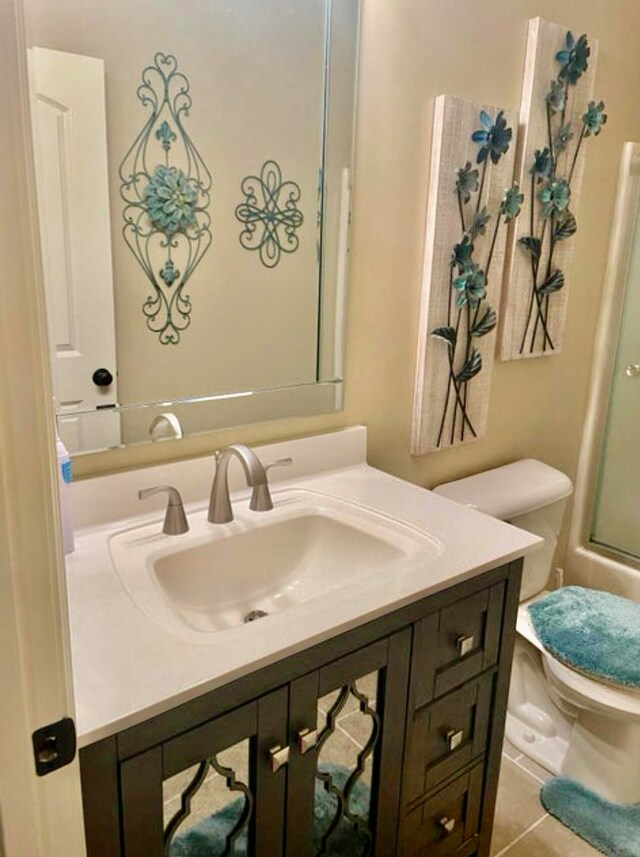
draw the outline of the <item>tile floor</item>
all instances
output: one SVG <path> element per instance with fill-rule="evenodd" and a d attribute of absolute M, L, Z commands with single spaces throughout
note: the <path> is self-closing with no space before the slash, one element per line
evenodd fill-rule
<path fill-rule="evenodd" d="M 540 787 L 549 776 L 546 771 L 524 757 L 505 740 L 491 853 L 492 857 L 599 857 L 600 853 L 546 813 L 539 800 Z"/>

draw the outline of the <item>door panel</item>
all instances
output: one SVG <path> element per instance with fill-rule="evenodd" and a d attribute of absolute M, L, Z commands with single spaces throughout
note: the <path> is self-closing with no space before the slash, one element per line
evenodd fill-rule
<path fill-rule="evenodd" d="M 638 509 L 640 505 L 640 445 L 638 441 L 638 426 L 640 422 L 640 214 L 637 214 L 627 275 L 625 300 L 618 337 L 618 345 L 607 418 L 607 423 L 600 464 L 595 511 L 591 534 L 592 540 L 605 547 L 640 560 L 640 529 L 638 525 Z"/>
<path fill-rule="evenodd" d="M 289 778 L 287 827 L 287 854 L 296 857 L 317 857 L 348 853 L 360 856 L 391 853 L 396 839 L 400 769 L 402 754 L 406 692 L 407 688 L 410 631 L 406 630 L 341 659 L 311 675 L 303 677 L 291 685 L 290 734 L 291 757 Z"/>
<path fill-rule="evenodd" d="M 83 442 L 95 447 L 117 445 L 120 440 L 119 415 L 110 414 L 107 437 L 91 437 L 101 421 L 73 419 L 74 412 L 117 403 L 116 360 L 108 180 L 104 65 L 103 60 L 35 47 L 29 51 L 38 204 L 54 391 L 59 409 L 67 418 L 60 421 L 61 436 L 70 451 L 81 451 Z M 99 368 L 107 368 L 114 378 L 109 386 L 97 386 L 92 375 Z"/>
<path fill-rule="evenodd" d="M 128 760 L 121 765 L 124 843 L 124 857 L 177 857 L 200 850 L 216 857 L 231 857 L 236 854 L 278 857 L 282 854 L 286 766 L 274 773 L 271 767 L 271 749 L 285 745 L 288 694 L 286 689 L 280 689 Z"/>

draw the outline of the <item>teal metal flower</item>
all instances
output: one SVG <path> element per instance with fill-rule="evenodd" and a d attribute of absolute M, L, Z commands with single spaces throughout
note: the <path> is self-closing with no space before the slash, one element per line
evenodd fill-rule
<path fill-rule="evenodd" d="M 479 187 L 479 171 L 472 167 L 471 162 L 467 162 L 463 168 L 456 170 L 456 191 L 459 195 L 461 200 L 465 204 L 469 202 L 472 193 L 475 193 Z"/>
<path fill-rule="evenodd" d="M 545 147 L 544 149 L 535 151 L 533 164 L 530 170 L 530 174 L 537 177 L 537 180 L 540 181 L 550 175 L 553 169 L 553 160 L 549 148 Z"/>
<path fill-rule="evenodd" d="M 485 205 L 480 210 L 475 212 L 468 230 L 468 235 L 471 241 L 474 241 L 478 235 L 484 235 L 486 231 L 486 227 L 491 218 L 491 215 Z"/>
<path fill-rule="evenodd" d="M 472 261 L 473 245 L 468 235 L 465 235 L 460 243 L 454 245 L 450 263 L 451 268 L 457 267 L 460 274 L 469 269 L 472 265 Z"/>
<path fill-rule="evenodd" d="M 574 134 L 569 123 L 564 123 L 558 130 L 554 139 L 554 149 L 556 154 L 560 154 L 566 150 L 569 143 L 574 136 Z"/>
<path fill-rule="evenodd" d="M 588 59 L 591 53 L 586 34 L 581 35 L 576 42 L 573 35 L 569 30 L 565 38 L 565 48 L 556 54 L 556 60 L 562 65 L 559 75 L 559 79 L 568 81 L 569 84 L 576 85 L 579 79 L 588 67 Z"/>
<path fill-rule="evenodd" d="M 515 181 L 511 187 L 506 190 L 500 205 L 500 214 L 504 216 L 506 223 L 518 217 L 524 200 L 524 194 L 520 192 L 519 184 Z"/>
<path fill-rule="evenodd" d="M 179 231 L 184 232 L 188 227 L 196 222 L 196 211 L 198 196 L 198 192 L 189 182 L 183 171 L 179 168 L 157 165 L 144 191 L 144 198 L 146 203 L 148 215 L 154 227 L 169 236 Z"/>
<path fill-rule="evenodd" d="M 607 114 L 604 113 L 605 106 L 603 100 L 596 104 L 594 101 L 590 101 L 588 105 L 586 113 L 583 115 L 582 120 L 585 131 L 585 136 L 597 136 L 601 131 L 603 126 L 607 121 Z"/>
<path fill-rule="evenodd" d="M 480 114 L 480 121 L 483 127 L 472 134 L 472 141 L 481 145 L 477 158 L 477 163 L 482 165 L 489 157 L 493 164 L 497 164 L 501 156 L 508 151 L 512 135 L 512 129 L 507 126 L 503 111 L 499 111 L 494 122 L 484 109 Z"/>
<path fill-rule="evenodd" d="M 477 264 L 473 264 L 470 268 L 454 279 L 453 286 L 458 293 L 456 297 L 456 307 L 461 308 L 467 304 L 475 309 L 486 295 L 486 278 L 484 273 Z"/>
<path fill-rule="evenodd" d="M 566 107 L 566 85 L 560 80 L 555 80 L 550 82 L 550 89 L 546 96 L 546 102 L 549 108 L 552 113 L 561 113 Z"/>
<path fill-rule="evenodd" d="M 567 209 L 570 198 L 570 187 L 565 179 L 549 180 L 544 188 L 540 191 L 539 198 L 542 205 L 541 214 L 542 218 L 548 218 L 555 214 L 559 214 L 563 212 Z"/>

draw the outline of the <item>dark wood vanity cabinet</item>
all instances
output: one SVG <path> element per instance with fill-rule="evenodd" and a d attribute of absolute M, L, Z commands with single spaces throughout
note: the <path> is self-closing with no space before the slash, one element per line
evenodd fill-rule
<path fill-rule="evenodd" d="M 522 562 L 518 561 L 410 605 L 204 695 L 80 751 L 88 857 L 198 857 L 202 854 L 286 857 L 464 855 L 488 856 L 499 768 Z"/>

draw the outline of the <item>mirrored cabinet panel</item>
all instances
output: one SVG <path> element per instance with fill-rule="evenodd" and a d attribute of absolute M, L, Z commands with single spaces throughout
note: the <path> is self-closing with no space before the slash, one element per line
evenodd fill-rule
<path fill-rule="evenodd" d="M 322 413 L 342 407 L 341 395 L 359 13 L 359 0 L 257 0 L 132 3 L 121 0 L 88 6 L 80 0 L 26 0 L 34 150 L 53 381 L 61 436 L 72 452 L 80 452 L 166 438 L 284 416 Z"/>

